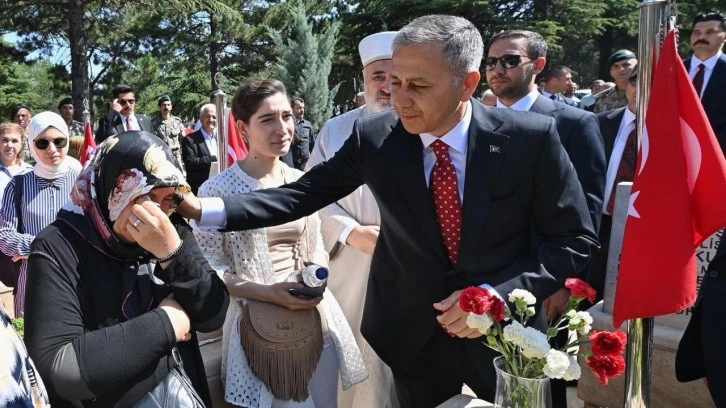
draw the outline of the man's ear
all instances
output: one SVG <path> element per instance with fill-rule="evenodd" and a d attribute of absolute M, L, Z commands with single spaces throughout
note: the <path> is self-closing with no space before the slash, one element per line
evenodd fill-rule
<path fill-rule="evenodd" d="M 477 71 L 472 71 L 467 74 L 464 78 L 462 82 L 465 89 L 462 95 L 461 101 L 464 102 L 468 101 L 472 96 L 476 90 L 479 83 L 481 79 L 481 74 Z"/>
<path fill-rule="evenodd" d="M 539 57 L 533 61 L 535 72 L 537 74 L 542 73 L 546 65 L 547 61 L 545 57 Z"/>

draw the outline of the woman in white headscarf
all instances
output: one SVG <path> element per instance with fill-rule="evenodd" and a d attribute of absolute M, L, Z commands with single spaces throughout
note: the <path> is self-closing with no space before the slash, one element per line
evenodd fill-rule
<path fill-rule="evenodd" d="M 25 287 L 28 272 L 27 260 L 30 250 L 30 244 L 38 233 L 55 219 L 58 212 L 69 198 L 72 187 L 81 169 L 80 163 L 67 155 L 69 135 L 67 125 L 59 114 L 51 112 L 43 112 L 33 117 L 27 128 L 27 134 L 30 151 L 36 162 L 33 171 L 16 177 L 9 183 L 4 193 L 0 213 L 0 251 L 16 260 L 22 260 L 15 291 L 15 317 L 21 317 L 24 313 Z"/>

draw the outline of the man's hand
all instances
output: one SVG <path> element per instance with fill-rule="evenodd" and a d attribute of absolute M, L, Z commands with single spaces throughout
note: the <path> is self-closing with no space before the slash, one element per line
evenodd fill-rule
<path fill-rule="evenodd" d="M 437 319 L 442 328 L 448 332 L 452 337 L 457 336 L 461 338 L 477 338 L 483 335 L 478 329 L 472 329 L 467 326 L 466 321 L 468 314 L 459 308 L 459 301 L 460 295 L 464 291 L 460 290 L 453 293 L 445 299 L 433 305 L 436 310 L 443 312 Z"/>
<path fill-rule="evenodd" d="M 548 321 L 552 321 L 556 319 L 565 311 L 570 296 L 570 292 L 567 288 L 562 288 L 546 299 L 544 300 L 543 305 L 547 313 L 547 317 Z"/>
<path fill-rule="evenodd" d="M 353 229 L 346 240 L 347 244 L 367 254 L 372 254 L 375 248 L 380 228 L 374 225 L 368 226 L 362 226 L 362 225 Z"/>
<path fill-rule="evenodd" d="M 179 197 L 175 197 L 175 201 L 177 202 L 177 206 L 175 212 L 188 219 L 200 220 L 202 212 L 201 211 L 201 203 L 199 199 L 193 193 L 189 193 Z"/>
<path fill-rule="evenodd" d="M 111 103 L 110 105 L 110 109 L 119 113 L 121 112 L 122 106 L 118 103 L 118 99 L 114 99 Z"/>

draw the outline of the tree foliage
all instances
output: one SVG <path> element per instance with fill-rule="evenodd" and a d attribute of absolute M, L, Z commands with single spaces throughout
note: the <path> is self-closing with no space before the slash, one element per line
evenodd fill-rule
<path fill-rule="evenodd" d="M 290 95 L 302 97 L 306 103 L 306 118 L 317 128 L 321 127 L 324 121 L 332 116 L 333 101 L 338 88 L 337 84 L 331 87 L 328 80 L 331 71 L 333 55 L 340 23 L 333 22 L 326 26 L 322 33 L 316 35 L 313 31 L 313 23 L 308 19 L 304 5 L 300 3 L 286 5 L 293 19 L 290 27 L 280 31 L 271 30 L 270 35 L 277 51 L 277 62 L 272 71 L 273 76 L 281 80 L 285 85 Z"/>

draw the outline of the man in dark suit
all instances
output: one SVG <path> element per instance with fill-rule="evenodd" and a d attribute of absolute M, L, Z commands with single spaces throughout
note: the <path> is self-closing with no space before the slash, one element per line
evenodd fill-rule
<path fill-rule="evenodd" d="M 726 345 L 724 339 L 726 332 L 726 308 L 724 300 L 726 296 L 726 243 L 722 237 L 716 255 L 709 265 L 703 280 L 691 318 L 679 345 L 676 357 L 676 375 L 679 381 L 690 381 L 705 377 L 712 398 L 717 407 L 726 406 Z M 692 79 L 697 93 L 723 152 L 726 154 L 726 67 L 726 57 L 721 50 L 726 42 L 726 16 L 719 13 L 698 15 L 694 21 L 690 40 L 693 50 L 693 55 L 684 61 Z"/>
<path fill-rule="evenodd" d="M 359 118 L 351 135 L 333 158 L 316 166 L 295 183 L 239 196 L 207 199 L 201 203 L 191 196 L 178 207 L 183 215 L 199 219 L 201 227 L 217 225 L 229 230 L 256 228 L 297 219 L 339 199 L 366 182 L 378 202 L 382 219 L 379 236 L 373 256 L 361 332 L 376 352 L 392 369 L 401 407 L 433 407 L 459 393 L 464 382 L 480 397 L 492 400 L 496 375 L 491 361 L 496 355 L 481 343 L 481 333 L 466 326 L 466 314 L 457 306 L 461 291 L 468 286 L 488 285 L 505 298 L 515 288 L 527 289 L 543 300 L 561 288 L 566 278 L 582 273 L 597 242 L 581 187 L 557 135 L 554 120 L 540 115 L 485 107 L 471 98 L 480 81 L 479 65 L 484 51 L 478 28 L 463 18 L 450 16 L 425 16 L 414 20 L 397 33 L 393 44 L 391 102 L 396 110 Z M 545 328 L 543 313 L 533 317 L 535 327 Z M 452 211 L 446 215 L 441 199 L 448 194 Z M 461 228 L 445 229 L 460 222 Z M 214 211 L 215 204 L 225 209 Z M 535 231 L 542 239 L 534 240 Z"/>
<path fill-rule="evenodd" d="M 113 89 L 113 95 L 114 99 L 110 105 L 108 113 L 99 121 L 99 125 L 95 135 L 95 140 L 97 144 L 103 142 L 107 137 L 121 133 L 128 130 L 142 130 L 154 133 L 151 121 L 148 117 L 135 113 L 136 99 L 134 88 L 128 85 L 120 84 Z"/>
<path fill-rule="evenodd" d="M 199 188 L 210 176 L 210 171 L 217 161 L 217 150 L 218 152 L 216 133 L 217 121 L 216 106 L 212 103 L 203 105 L 200 111 L 200 116 L 201 128 L 181 139 L 182 157 L 187 175 L 187 181 L 192 189 L 192 193 L 196 194 Z"/>
<path fill-rule="evenodd" d="M 599 233 L 600 249 L 594 254 L 587 281 L 598 292 L 596 302 L 602 299 L 605 281 L 612 224 L 615 191 L 618 183 L 622 181 L 633 181 L 633 175 L 621 170 L 622 162 L 635 159 L 635 157 L 628 158 L 628 153 L 634 148 L 630 139 L 637 127 L 636 119 L 637 65 L 631 72 L 625 91 L 627 106 L 612 111 L 600 113 L 597 117 L 604 144 L 607 167 L 604 197 L 605 204 L 602 208 L 601 227 Z"/>
<path fill-rule="evenodd" d="M 546 82 L 542 93 L 538 92 L 535 78 L 544 68 L 546 64 L 547 45 L 543 37 L 536 32 L 521 30 L 508 30 L 494 35 L 489 42 L 488 57 L 485 61 L 486 78 L 491 90 L 497 97 L 497 107 L 520 111 L 529 111 L 552 117 L 556 120 L 559 138 L 573 165 L 586 199 L 591 220 L 596 230 L 599 228 L 602 211 L 606 169 L 604 148 L 596 116 L 591 113 L 559 102 L 560 89 L 571 81 L 571 71 L 566 67 L 552 67 L 544 77 Z M 570 293 L 564 286 L 556 294 L 545 300 L 549 321 L 557 317 L 565 310 Z M 553 381 L 553 406 L 566 406 L 565 381 Z M 509 64 L 505 67 L 507 57 L 512 61 L 519 60 L 518 64 Z M 562 344 L 568 340 L 563 332 Z M 584 271 L 581 278 L 587 279 Z M 501 59 L 505 59 L 505 64 L 500 63 Z"/>
<path fill-rule="evenodd" d="M 563 66 L 554 66 L 542 74 L 543 84 L 541 90 L 541 94 L 550 100 L 566 104 L 570 106 L 576 107 L 576 103 L 574 101 L 566 99 L 563 94 L 567 89 L 567 87 L 572 85 L 572 72 L 570 68 Z M 538 75 L 543 70 L 544 66 L 537 71 Z M 540 58 L 545 58 L 547 55 L 541 55 Z"/>

